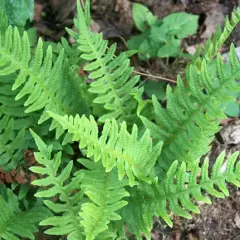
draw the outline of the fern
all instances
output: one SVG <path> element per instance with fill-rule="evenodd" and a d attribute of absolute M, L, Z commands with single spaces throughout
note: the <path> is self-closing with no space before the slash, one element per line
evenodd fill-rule
<path fill-rule="evenodd" d="M 168 101 L 166 109 L 161 106 L 155 97 L 153 97 L 153 102 L 155 113 L 155 119 L 156 123 L 152 123 L 147 119 L 142 117 L 143 122 L 147 128 L 149 128 L 153 137 L 164 142 L 162 153 L 159 160 L 159 165 L 158 172 L 162 169 L 166 171 L 174 160 L 184 161 L 190 164 L 197 159 L 209 151 L 209 145 L 213 138 L 215 133 L 219 131 L 219 124 L 221 119 L 226 118 L 220 106 L 222 102 L 235 100 L 227 94 L 227 90 L 237 92 L 240 90 L 239 86 L 235 81 L 240 73 L 240 65 L 236 55 L 234 48 L 232 44 L 230 52 L 231 73 L 228 76 L 223 70 L 223 62 L 219 54 L 217 60 L 217 78 L 214 79 L 209 71 L 206 60 L 202 61 L 200 73 L 194 66 L 190 66 L 190 73 L 189 86 L 186 88 L 181 78 L 178 76 L 177 87 L 173 93 L 171 86 L 167 86 L 167 93 L 166 97 Z"/>
<path fill-rule="evenodd" d="M 89 120 L 84 116 L 80 118 L 77 114 L 76 118 L 65 116 L 60 116 L 53 113 L 48 113 L 62 125 L 64 129 L 67 129 L 69 133 L 73 134 L 73 141 L 80 141 L 79 148 L 82 149 L 86 149 L 86 154 L 88 158 L 93 158 L 95 162 L 101 161 L 107 172 L 111 172 L 114 167 L 118 168 L 119 180 L 123 179 L 126 174 L 129 178 L 129 182 L 131 186 L 133 186 L 135 177 L 142 181 L 151 182 L 149 175 L 161 151 L 162 142 L 160 142 L 154 146 L 152 146 L 152 142 L 148 130 L 146 130 L 142 137 L 138 140 L 138 129 L 136 125 L 133 126 L 131 134 L 126 129 L 126 124 L 124 121 L 119 128 L 115 120 L 109 121 L 108 119 L 104 125 L 101 137 L 98 137 L 99 134 L 97 124 L 91 115 Z"/>
<path fill-rule="evenodd" d="M 25 31 L 21 37 L 17 28 L 12 28 L 11 25 L 1 37 L 0 46 L 0 58 L 1 62 L 0 75 L 3 76 L 15 73 L 17 72 L 17 78 L 16 78 L 12 88 L 14 90 L 22 86 L 22 88 L 16 96 L 16 101 L 28 95 L 24 105 L 28 108 L 24 111 L 28 113 L 37 111 L 41 109 L 53 109 L 59 113 L 67 114 L 84 113 L 88 113 L 88 109 L 86 109 L 82 100 L 79 88 L 68 78 L 69 76 L 66 71 L 67 63 L 63 61 L 64 53 L 62 50 L 53 66 L 52 57 L 52 51 L 51 46 L 49 46 L 44 57 L 43 48 L 43 43 L 41 39 L 39 39 L 37 46 L 35 50 L 34 57 L 31 57 L 28 37 Z M 46 121 L 49 117 L 44 110 L 38 123 Z M 83 104 L 81 108 L 77 107 L 81 104 Z M 71 90 L 71 95 L 67 94 Z"/>
<path fill-rule="evenodd" d="M 82 176 L 78 174 L 78 177 L 72 179 L 72 181 L 66 184 L 65 183 L 70 176 L 72 170 L 73 164 L 71 160 L 59 175 L 58 172 L 61 162 L 61 152 L 55 154 L 54 159 L 51 158 L 52 146 L 47 147 L 40 137 L 32 131 L 33 136 L 40 152 L 35 153 L 35 159 L 43 166 L 34 166 L 29 169 L 35 173 L 42 174 L 44 178 L 33 181 L 32 184 L 39 186 L 49 187 L 48 189 L 39 191 L 35 194 L 36 197 L 47 198 L 58 196 L 60 203 L 56 203 L 52 201 L 48 200 L 44 200 L 45 205 L 55 213 L 62 213 L 62 216 L 56 216 L 48 218 L 39 223 L 42 225 L 49 225 L 53 226 L 53 227 L 45 231 L 47 234 L 54 235 L 63 235 L 68 234 L 68 240 L 79 240 L 83 239 L 82 229 L 79 225 L 80 221 L 78 213 L 80 212 L 81 200 L 83 192 L 81 192 L 79 182 Z M 74 195 L 73 191 L 77 191 Z"/>
<path fill-rule="evenodd" d="M 51 215 L 50 211 L 46 208 L 42 206 L 35 206 L 24 211 L 20 210 L 18 198 L 10 189 L 7 189 L 6 199 L 0 195 L 0 210 L 1 214 L 0 225 L 0 238 L 4 240 L 19 240 L 25 238 L 31 239 L 35 239 L 33 233 L 38 232 L 37 226 L 40 221 Z"/>
<path fill-rule="evenodd" d="M 119 181 L 116 170 L 109 173 L 105 173 L 105 169 L 99 164 L 82 159 L 83 160 L 78 161 L 90 170 L 81 170 L 73 175 L 75 176 L 70 183 L 64 185 L 64 182 L 69 178 L 73 164 L 71 160 L 61 174 L 57 175 L 59 166 L 61 163 L 61 154 L 56 154 L 53 160 L 51 160 L 51 147 L 47 147 L 39 137 L 33 131 L 32 133 L 40 151 L 41 152 L 35 154 L 37 161 L 45 167 L 31 167 L 32 172 L 42 174 L 44 178 L 35 180 L 32 184 L 39 186 L 50 186 L 47 190 L 38 191 L 35 195 L 38 197 L 42 197 L 47 198 L 55 196 L 59 194 L 60 203 L 56 203 L 46 200 L 44 202 L 48 207 L 56 213 L 64 212 L 63 216 L 56 216 L 46 219 L 39 224 L 42 225 L 53 225 L 54 227 L 45 231 L 47 234 L 56 235 L 62 235 L 67 234 L 69 239 L 83 239 L 83 232 L 82 228 L 84 228 L 86 239 L 89 240 L 95 239 L 98 234 L 107 230 L 110 221 L 122 219 L 119 215 L 114 212 L 128 204 L 122 198 L 130 195 L 122 188 L 128 184 L 128 180 Z M 86 202 L 81 201 L 84 193 L 88 196 L 90 201 Z M 73 191 L 77 191 L 77 193 L 73 195 Z M 80 222 L 82 226 L 79 226 L 78 222 Z"/>
<path fill-rule="evenodd" d="M 139 85 L 139 76 L 134 76 L 127 52 L 116 56 L 116 45 L 108 46 L 102 35 L 90 31 L 90 1 L 86 0 L 84 11 L 78 1 L 78 15 L 74 25 L 79 32 L 68 31 L 78 42 L 71 47 L 64 38 L 53 53 L 50 45 L 46 50 L 43 41 L 39 39 L 36 48 L 31 49 L 26 31 L 20 34 L 18 28 L 8 27 L 4 12 L 0 11 L 1 20 L 0 27 L 0 167 L 6 170 L 16 169 L 22 164 L 23 150 L 30 149 L 37 151 L 28 163 L 35 164 L 29 168 L 34 174 L 33 188 L 27 185 L 20 187 L 13 183 L 5 192 L 0 185 L 0 209 L 2 217 L 0 221 L 0 239 L 13 240 L 28 238 L 33 239 L 38 225 L 44 226 L 45 233 L 73 240 L 100 240 L 127 239 L 125 228 L 141 240 L 144 234 L 147 239 L 151 239 L 152 220 L 154 216 L 161 217 L 168 225 L 172 227 L 172 214 L 191 219 L 191 213 L 200 213 L 197 202 L 211 203 L 209 196 L 223 198 L 228 195 L 227 182 L 240 187 L 240 164 L 237 160 L 238 152 L 231 155 L 225 163 L 225 153 L 220 154 L 209 172 L 208 168 L 209 162 L 207 158 L 199 165 L 200 158 L 209 151 L 212 140 L 220 128 L 220 120 L 226 117 L 221 106 L 223 102 L 233 100 L 226 91 L 239 92 L 240 88 L 236 81 L 240 75 L 240 64 L 232 44 L 230 51 L 230 71 L 225 73 L 223 61 L 219 53 L 216 60 L 216 74 L 211 71 L 211 62 L 230 33 L 240 20 L 240 9 L 233 12 L 231 21 L 227 19 L 223 33 L 219 30 L 205 48 L 202 57 L 197 53 L 186 71 L 185 78 L 178 77 L 176 88 L 168 86 L 166 96 L 167 104 L 164 108 L 153 95 L 152 101 L 143 99 L 143 89 Z M 79 75 L 80 66 L 86 62 L 84 69 L 88 75 L 88 81 Z M 48 131 L 55 129 L 56 140 L 52 140 L 53 134 Z M 72 161 L 68 155 L 74 153 Z M 37 202 L 30 194 L 38 198 Z M 58 138 L 64 141 L 61 145 Z M 46 207 L 41 206 L 42 200 Z M 78 150 L 73 142 L 78 144 Z"/>
<path fill-rule="evenodd" d="M 14 120 L 6 115 L 4 115 L 0 113 L 0 166 L 4 171 L 8 171 L 12 169 L 15 169 L 18 165 L 23 159 L 23 151 L 25 147 L 26 147 L 24 141 L 25 131 L 26 130 L 22 129 L 18 132 L 14 131 Z"/>
<path fill-rule="evenodd" d="M 128 183 L 127 179 L 120 181 L 118 179 L 117 171 L 115 170 L 106 173 L 104 168 L 100 164 L 96 164 L 84 159 L 79 162 L 81 163 L 90 170 L 82 170 L 79 172 L 84 174 L 82 181 L 82 187 L 84 192 L 89 198 L 90 202 L 83 203 L 81 208 L 82 212 L 81 211 L 80 215 L 82 219 L 81 223 L 85 230 L 86 238 L 88 240 L 94 240 L 98 234 L 108 229 L 108 224 L 112 221 L 120 220 L 121 216 L 115 212 L 120 209 L 128 203 L 124 200 L 121 199 L 130 195 L 128 193 L 123 187 L 129 184 Z"/>
<path fill-rule="evenodd" d="M 211 200 L 207 196 L 203 195 L 203 191 L 214 197 L 223 198 L 230 195 L 226 187 L 226 182 L 233 184 L 239 187 L 240 185 L 240 162 L 236 161 L 239 153 L 237 152 L 229 157 L 226 163 L 223 163 L 225 155 L 225 152 L 219 155 L 212 169 L 211 176 L 209 176 L 208 169 L 209 162 L 208 158 L 205 159 L 201 168 L 200 169 L 198 163 L 195 163 L 191 171 L 186 171 L 186 166 L 185 162 L 179 164 L 177 160 L 172 164 L 167 173 L 164 180 L 154 185 L 141 184 L 138 188 L 133 189 L 129 191 L 131 196 L 128 200 L 129 204 L 122 210 L 122 216 L 128 227 L 128 230 L 136 235 L 138 239 L 142 239 L 140 234 L 144 233 L 149 240 L 152 226 L 152 216 L 161 216 L 168 225 L 172 227 L 172 222 L 170 218 L 169 209 L 173 214 L 187 218 L 191 218 L 189 211 L 199 214 L 200 210 L 193 201 L 193 199 L 211 204 Z M 200 173 L 200 178 L 198 177 Z"/>
<path fill-rule="evenodd" d="M 99 118 L 99 121 L 105 122 L 108 119 L 112 118 L 121 120 L 130 118 L 136 115 L 133 111 L 135 108 L 137 103 L 133 96 L 142 94 L 143 89 L 136 86 L 139 81 L 139 76 L 132 76 L 133 69 L 130 65 L 130 61 L 125 53 L 119 55 L 115 58 L 116 44 L 115 44 L 108 48 L 108 42 L 104 40 L 102 34 L 96 34 L 88 31 L 90 14 L 89 11 L 89 7 L 86 8 L 84 13 L 78 1 L 78 17 L 75 21 L 75 25 L 80 32 L 80 36 L 70 31 L 69 32 L 76 37 L 79 44 L 79 49 L 82 53 L 81 57 L 87 61 L 87 65 L 83 68 L 90 73 L 88 77 L 93 80 L 88 91 L 97 95 L 93 103 L 102 104 L 108 112 Z M 89 6 L 90 2 L 86 0 L 86 5 Z"/>

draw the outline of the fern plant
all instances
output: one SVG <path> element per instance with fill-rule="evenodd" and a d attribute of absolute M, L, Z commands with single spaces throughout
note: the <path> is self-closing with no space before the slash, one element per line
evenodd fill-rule
<path fill-rule="evenodd" d="M 186 218 L 191 218 L 192 214 L 199 214 L 198 201 L 211 204 L 209 196 L 223 198 L 229 195 L 227 183 L 240 187 L 240 163 L 238 159 L 238 151 L 225 159 L 225 153 L 220 154 L 210 170 L 208 158 L 202 158 L 210 150 L 213 137 L 220 129 L 220 121 L 226 117 L 222 105 L 226 101 L 234 101 L 226 91 L 239 91 L 239 85 L 236 81 L 240 75 L 240 64 L 232 44 L 230 48 L 230 71 L 225 73 L 223 61 L 218 51 L 240 19 L 240 9 L 234 10 L 231 20 L 227 20 L 222 33 L 219 29 L 213 38 L 209 40 L 202 53 L 198 51 L 186 69 L 185 76 L 179 76 L 175 87 L 168 85 L 166 95 L 167 104 L 163 107 L 154 95 L 151 100 L 144 100 L 140 77 L 134 74 L 130 65 L 129 52 L 116 54 L 116 44 L 110 46 L 100 33 L 94 33 L 89 30 L 91 20 L 90 11 L 90 1 L 86 0 L 85 7 L 78 2 L 78 13 L 74 23 L 77 31 L 67 30 L 76 39 L 76 43 L 71 47 L 64 38 L 53 55 L 50 45 L 45 51 L 43 39 L 39 39 L 36 47 L 31 50 L 26 32 L 20 33 L 17 27 L 7 26 L 8 20 L 6 15 L 1 11 L 0 36 L 0 167 L 5 171 L 24 169 L 35 174 L 31 184 L 27 183 L 21 187 L 16 182 L 0 188 L 0 207 L 1 211 L 0 230 L 0 238 L 11 240 L 23 238 L 35 239 L 33 233 L 44 230 L 46 235 L 57 235 L 59 239 L 80 240 L 97 240 L 128 239 L 125 228 L 139 240 L 144 236 L 151 240 L 152 217 L 160 217 L 172 228 L 172 214 Z M 32 167 L 23 160 L 23 153 L 27 148 L 35 152 Z M 211 70 L 211 60 L 217 61 L 215 75 Z M 87 77 L 79 76 L 78 71 L 82 66 Z M 91 103 L 92 98 L 95 105 Z"/>

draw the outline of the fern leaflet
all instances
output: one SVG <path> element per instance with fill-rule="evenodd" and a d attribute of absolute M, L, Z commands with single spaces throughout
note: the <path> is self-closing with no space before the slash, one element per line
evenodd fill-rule
<path fill-rule="evenodd" d="M 14 131 L 14 119 L 10 118 L 6 115 L 4 115 L 0 113 L 0 166 L 4 171 L 8 171 L 16 168 L 20 162 L 21 161 L 23 160 L 23 152 L 25 145 L 24 141 L 25 133 L 25 129 L 21 129 L 19 132 Z"/>
<path fill-rule="evenodd" d="M 4 76 L 16 73 L 18 73 L 12 88 L 14 90 L 22 86 L 15 99 L 18 100 L 27 95 L 24 105 L 27 107 L 25 111 L 26 113 L 35 112 L 41 109 L 45 109 L 54 110 L 62 114 L 89 113 L 85 105 L 84 101 L 82 101 L 80 90 L 76 83 L 74 83 L 68 74 L 68 65 L 67 61 L 63 61 L 64 57 L 64 50 L 61 51 L 55 63 L 53 65 L 52 56 L 52 48 L 49 46 L 44 57 L 43 47 L 43 43 L 41 39 L 38 40 L 38 43 L 34 53 L 34 57 L 31 57 L 28 37 L 25 31 L 21 37 L 17 28 L 13 28 L 9 26 L 5 33 L 0 36 L 0 76 Z M 49 117 L 44 110 L 38 123 L 46 121 Z M 72 95 L 66 94 L 71 91 Z M 78 108 L 81 103 L 82 108 Z"/>

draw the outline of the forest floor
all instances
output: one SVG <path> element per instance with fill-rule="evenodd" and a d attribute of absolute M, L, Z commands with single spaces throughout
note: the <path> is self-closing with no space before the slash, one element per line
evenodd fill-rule
<path fill-rule="evenodd" d="M 187 220 L 175 216 L 175 223 L 173 229 L 168 228 L 165 224 L 156 218 L 152 234 L 152 240 L 159 240 L 163 239 L 170 240 L 235 240 L 240 239 L 240 191 L 230 186 L 231 196 L 224 200 L 214 200 L 212 205 L 201 205 L 201 215 L 193 215 L 193 219 Z M 240 4 L 239 0 L 138 0 L 134 1 L 144 4 L 157 16 L 161 19 L 171 13 L 182 11 L 199 15 L 199 25 L 197 34 L 183 41 L 183 49 L 189 53 L 196 48 L 196 44 L 202 44 L 215 32 L 217 24 L 223 25 L 225 16 L 231 13 L 234 8 Z M 129 0 L 92 0 L 92 16 L 93 22 L 92 27 L 94 31 L 99 31 L 103 32 L 105 38 L 119 43 L 119 51 L 126 50 L 126 41 L 137 32 L 132 19 L 131 9 L 133 1 Z M 44 37 L 46 40 L 59 41 L 62 36 L 66 36 L 65 27 L 72 28 L 72 19 L 76 10 L 75 0 L 37 0 L 35 7 L 34 27 L 37 29 L 38 35 Z M 214 161 L 219 153 L 224 150 L 229 154 L 240 149 L 240 122 L 239 118 L 232 118 L 222 122 L 222 131 L 217 135 L 209 154 L 210 160 Z M 132 65 L 138 70 L 146 74 L 168 78 L 175 80 L 177 74 L 183 74 L 186 61 L 182 59 L 171 59 L 169 66 L 166 68 L 162 68 L 157 58 L 146 62 L 141 61 L 135 57 L 132 61 Z M 222 53 L 228 52 L 229 42 L 234 42 L 236 46 L 240 45 L 240 27 L 234 31 L 228 42 L 221 50 Z"/>

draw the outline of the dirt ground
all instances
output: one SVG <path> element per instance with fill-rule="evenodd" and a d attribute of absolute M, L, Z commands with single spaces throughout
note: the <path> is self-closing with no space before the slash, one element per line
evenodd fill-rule
<path fill-rule="evenodd" d="M 230 186 L 231 196 L 224 200 L 214 200 L 212 206 L 201 205 L 201 215 L 194 215 L 192 220 L 185 220 L 181 218 L 175 218 L 174 228 L 170 229 L 157 219 L 155 221 L 152 237 L 153 240 L 213 240 L 235 240 L 240 239 L 240 191 Z M 196 35 L 185 40 L 183 44 L 184 51 L 189 51 L 198 44 L 202 44 L 215 30 L 217 24 L 223 25 L 225 16 L 240 4 L 240 0 L 137 0 L 135 1 L 144 4 L 156 15 L 160 18 L 174 12 L 184 11 L 190 13 L 199 15 L 199 27 Z M 119 43 L 119 50 L 126 50 L 125 41 L 138 32 L 134 26 L 131 13 L 131 9 L 133 1 L 129 0 L 92 0 L 92 16 L 93 20 L 92 27 L 95 31 L 102 31 L 105 38 Z M 58 41 L 62 36 L 66 36 L 65 27 L 72 27 L 72 18 L 76 12 L 75 4 L 75 0 L 37 0 L 36 2 L 34 26 L 37 28 L 39 35 L 48 40 Z M 236 150 L 240 150 L 240 119 L 231 119 L 223 122 L 223 128 L 216 138 L 213 144 L 212 150 L 209 156 L 212 162 L 213 162 L 220 151 L 225 150 L 229 154 Z M 154 75 L 159 75 L 173 79 L 176 78 L 177 73 L 182 74 L 186 62 L 182 60 L 174 60 L 168 69 L 162 68 L 158 60 L 154 59 L 144 63 L 135 58 L 133 58 L 133 65 L 138 69 Z M 240 45 L 240 26 L 233 33 L 229 41 L 233 41 L 236 45 Z M 224 53 L 228 51 L 228 43 L 221 51 Z"/>

